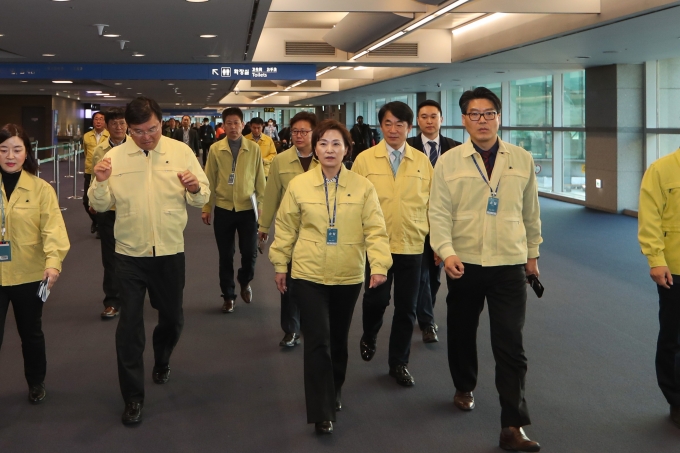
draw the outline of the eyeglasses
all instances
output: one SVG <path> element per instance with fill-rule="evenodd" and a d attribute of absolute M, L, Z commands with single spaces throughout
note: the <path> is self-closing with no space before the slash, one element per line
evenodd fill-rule
<path fill-rule="evenodd" d="M 486 120 L 494 120 L 498 114 L 496 111 L 486 111 L 481 113 L 479 112 L 473 112 L 465 114 L 472 121 L 479 121 L 483 115 Z"/>
<path fill-rule="evenodd" d="M 307 130 L 299 129 L 301 130 L 295 129 L 291 130 L 291 132 L 292 136 L 299 135 L 305 138 L 311 131 L 312 130 Z"/>
<path fill-rule="evenodd" d="M 153 135 L 159 131 L 161 125 L 157 125 L 145 131 L 141 130 L 130 130 L 130 135 L 137 136 L 142 137 L 140 136 Z"/>
<path fill-rule="evenodd" d="M 125 128 L 127 125 L 125 120 L 121 120 L 117 121 L 114 120 L 109 122 L 110 127 L 123 128 Z"/>

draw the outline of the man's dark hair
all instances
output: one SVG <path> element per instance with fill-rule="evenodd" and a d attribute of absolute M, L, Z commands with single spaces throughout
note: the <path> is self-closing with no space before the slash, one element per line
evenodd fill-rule
<path fill-rule="evenodd" d="M 316 155 L 315 149 L 318 142 L 323 136 L 327 132 L 330 130 L 335 130 L 340 133 L 347 151 L 343 161 L 348 161 L 352 154 L 352 142 L 351 135 L 345 126 L 336 120 L 328 119 L 323 121 L 316 127 L 314 129 L 312 133 L 312 148 L 315 155 Z"/>
<path fill-rule="evenodd" d="M 94 120 L 95 116 L 97 115 L 101 115 L 105 117 L 105 114 L 100 111 L 96 111 L 92 113 L 91 119 Z"/>
<path fill-rule="evenodd" d="M 222 113 L 222 118 L 224 122 L 228 116 L 238 116 L 242 122 L 244 117 L 241 109 L 237 107 L 229 107 L 231 108 L 226 108 Z"/>
<path fill-rule="evenodd" d="M 378 114 L 379 123 L 382 124 L 383 119 L 388 111 L 400 121 L 406 122 L 410 126 L 412 126 L 414 117 L 413 112 L 410 107 L 406 104 L 402 102 L 398 101 L 392 101 L 382 106 Z"/>
<path fill-rule="evenodd" d="M 485 87 L 478 87 L 473 90 L 469 90 L 463 93 L 459 101 L 459 105 L 461 109 L 461 114 L 466 114 L 470 101 L 477 99 L 485 99 L 491 101 L 495 108 L 497 113 L 501 113 L 502 106 L 501 101 L 495 93 Z"/>
<path fill-rule="evenodd" d="M 154 115 L 160 123 L 162 120 L 162 111 L 158 103 L 153 99 L 146 97 L 138 97 L 128 104 L 127 104 L 125 112 L 125 118 L 128 126 L 143 124 L 151 120 Z"/>
<path fill-rule="evenodd" d="M 31 146 L 30 139 L 21 127 L 15 124 L 10 123 L 3 126 L 0 130 L 0 144 L 13 137 L 18 137 L 23 143 L 26 153 L 26 159 L 22 167 L 22 169 L 34 175 L 36 174 L 38 168 L 38 164 Z"/>
<path fill-rule="evenodd" d="M 182 118 L 182 122 L 185 116 L 186 117 L 190 119 L 190 123 L 191 121 L 191 117 L 188 115 L 183 115 Z"/>
<path fill-rule="evenodd" d="M 264 122 L 262 118 L 258 117 L 255 117 L 250 120 L 250 124 L 253 125 L 264 125 Z"/>
<path fill-rule="evenodd" d="M 299 121 L 307 121 L 310 125 L 313 130 L 317 124 L 317 116 L 309 112 L 299 112 L 292 117 L 289 123 L 291 129 L 295 123 Z"/>
<path fill-rule="evenodd" d="M 120 119 L 124 119 L 125 117 L 125 111 L 126 110 L 121 107 L 114 107 L 109 109 L 104 113 L 105 121 L 108 126 L 109 121 Z"/>
<path fill-rule="evenodd" d="M 425 100 L 418 105 L 417 110 L 417 114 L 419 115 L 420 110 L 425 107 L 429 106 L 437 108 L 441 116 L 442 115 L 443 115 L 441 107 L 441 105 L 437 102 L 433 100 Z"/>
<path fill-rule="evenodd" d="M 207 118 L 207 117 L 203 119 L 204 124 L 205 122 L 209 122 L 210 121 L 209 118 Z"/>
<path fill-rule="evenodd" d="M 363 116 L 358 116 L 357 118 L 357 122 L 360 118 L 361 119 L 363 120 L 364 119 Z"/>

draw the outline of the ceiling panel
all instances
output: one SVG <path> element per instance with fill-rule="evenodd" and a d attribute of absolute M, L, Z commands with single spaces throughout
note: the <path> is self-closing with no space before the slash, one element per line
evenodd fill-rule
<path fill-rule="evenodd" d="M 267 16 L 265 24 L 265 28 L 313 28 L 330 29 L 344 18 L 348 14 L 345 12 L 311 12 L 307 13 L 301 12 L 270 12 Z"/>

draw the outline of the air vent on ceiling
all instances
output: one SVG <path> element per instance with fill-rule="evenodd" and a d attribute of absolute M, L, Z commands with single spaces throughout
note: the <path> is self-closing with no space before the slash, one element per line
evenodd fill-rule
<path fill-rule="evenodd" d="M 336 56 L 336 48 L 323 41 L 313 41 L 309 42 L 301 41 L 295 42 L 285 42 L 285 56 Z"/>
<path fill-rule="evenodd" d="M 387 45 L 373 51 L 369 53 L 369 57 L 418 57 L 418 43 L 392 43 Z"/>

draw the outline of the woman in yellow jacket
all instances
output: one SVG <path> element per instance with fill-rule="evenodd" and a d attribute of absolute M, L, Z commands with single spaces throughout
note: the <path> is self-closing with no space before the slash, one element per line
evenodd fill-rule
<path fill-rule="evenodd" d="M 311 144 L 321 165 L 294 178 L 289 184 L 277 214 L 274 241 L 270 248 L 269 257 L 275 268 L 277 289 L 282 293 L 290 290 L 301 311 L 301 328 L 304 340 L 304 378 L 308 423 L 315 423 L 316 433 L 332 433 L 336 411 L 341 409 L 341 388 L 344 383 L 348 356 L 347 343 L 350 324 L 365 272 L 366 254 L 373 273 L 370 277 L 370 287 L 376 287 L 385 282 L 387 273 L 392 264 L 385 222 L 374 186 L 364 177 L 347 170 L 341 162 L 351 149 L 351 136 L 342 124 L 333 120 L 325 120 L 313 132 Z M 287 266 L 292 259 L 291 288 L 286 287 Z"/>
<path fill-rule="evenodd" d="M 38 164 L 32 154 L 29 139 L 19 126 L 9 124 L 0 129 L 0 172 L 2 191 L 0 199 L 1 232 L 0 253 L 0 347 L 2 343 L 5 320 L 10 301 L 13 306 L 17 328 L 22 341 L 25 374 L 29 387 L 29 402 L 36 404 L 42 402 L 46 395 L 44 380 L 46 372 L 45 342 L 41 324 L 43 303 L 38 294 L 40 282 L 46 279 L 49 290 L 59 278 L 63 260 L 70 247 L 64 223 L 54 189 L 45 181 L 35 176 Z"/>

